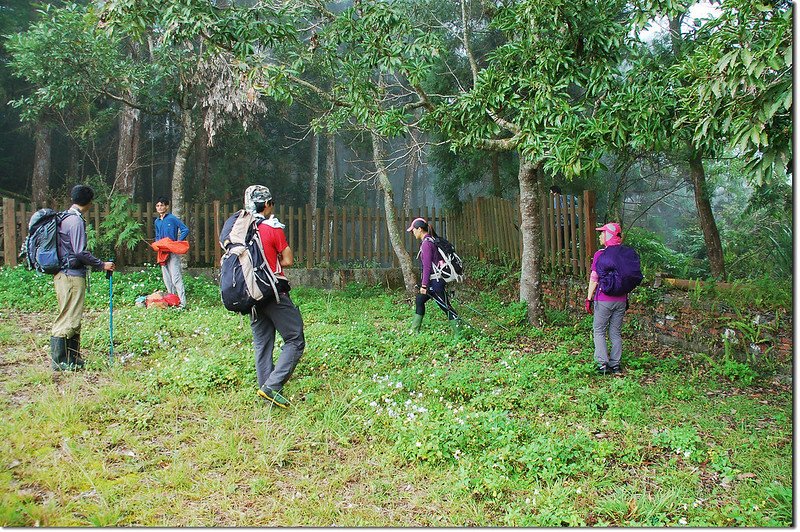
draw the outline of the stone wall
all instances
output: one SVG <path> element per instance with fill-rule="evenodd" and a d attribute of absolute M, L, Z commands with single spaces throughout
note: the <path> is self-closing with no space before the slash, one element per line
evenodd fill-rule
<path fill-rule="evenodd" d="M 390 289 L 400 288 L 404 286 L 402 274 L 400 268 L 352 269 L 336 269 L 314 268 L 308 269 L 303 267 L 286 269 L 286 275 L 293 286 L 305 286 L 326 289 L 340 289 L 351 283 L 359 283 L 372 286 L 380 284 Z M 219 270 L 209 268 L 187 268 L 185 273 L 195 276 L 204 276 L 213 280 L 218 280 Z"/>
<path fill-rule="evenodd" d="M 680 287 L 663 285 L 658 289 L 646 288 L 637 290 L 632 297 L 626 320 L 635 318 L 642 334 L 651 339 L 663 344 L 698 353 L 706 353 L 715 357 L 723 355 L 726 349 L 738 360 L 747 361 L 759 366 L 768 362 L 779 366 L 782 371 L 791 371 L 793 352 L 793 317 L 790 311 L 763 311 L 747 309 L 735 309 L 718 300 L 696 300 L 692 292 Z M 545 304 L 553 308 L 584 312 L 587 284 L 573 279 L 543 282 Z"/>

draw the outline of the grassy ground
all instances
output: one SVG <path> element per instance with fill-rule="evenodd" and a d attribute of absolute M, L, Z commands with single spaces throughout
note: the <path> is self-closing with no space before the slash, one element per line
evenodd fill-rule
<path fill-rule="evenodd" d="M 463 299 L 509 330 L 488 321 L 484 332 L 454 343 L 441 313 L 431 307 L 419 337 L 405 333 L 413 310 L 402 294 L 355 286 L 339 292 L 299 289 L 292 293 L 305 318 L 307 350 L 285 391 L 294 404 L 290 410 L 278 411 L 257 398 L 248 322 L 222 309 L 215 286 L 199 280 L 188 280 L 189 311 L 136 309 L 133 299 L 160 286 L 156 271 L 115 276 L 115 364 L 108 366 L 108 284 L 100 274 L 93 276 L 82 342 L 91 367 L 85 372 L 52 374 L 48 364 L 49 324 L 56 311 L 51 279 L 17 269 L 0 269 L 0 407 L 5 422 L 0 427 L 0 525 L 7 526 L 513 526 L 788 526 L 792 524 L 792 390 L 763 375 L 747 387 L 711 359 L 663 350 L 634 337 L 635 325 L 627 327 L 624 377 L 594 376 L 589 318 L 552 314 L 554 325 L 539 331 L 520 325 L 521 307 L 474 294 Z"/>

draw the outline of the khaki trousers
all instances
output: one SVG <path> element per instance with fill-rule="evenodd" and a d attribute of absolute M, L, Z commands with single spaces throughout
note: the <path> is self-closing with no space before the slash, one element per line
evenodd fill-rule
<path fill-rule="evenodd" d="M 59 307 L 59 314 L 52 327 L 52 336 L 57 337 L 70 338 L 80 333 L 82 315 L 84 307 L 86 288 L 86 281 L 84 277 L 68 276 L 61 272 L 54 276 L 54 284 Z"/>

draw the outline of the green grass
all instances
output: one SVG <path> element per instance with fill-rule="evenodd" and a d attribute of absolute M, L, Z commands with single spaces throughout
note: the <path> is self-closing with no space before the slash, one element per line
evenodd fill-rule
<path fill-rule="evenodd" d="M 296 288 L 292 294 L 305 319 L 307 350 L 284 391 L 294 406 L 285 412 L 270 408 L 256 396 L 249 322 L 222 309 L 216 286 L 201 280 L 188 280 L 189 311 L 139 309 L 132 304 L 136 296 L 159 287 L 156 269 L 114 277 L 115 365 L 108 366 L 108 283 L 99 273 L 93 277 L 82 338 L 89 371 L 53 377 L 48 366 L 49 324 L 56 311 L 51 279 L 18 269 L 0 269 L 0 346 L 2 353 L 0 406 L 5 421 L 0 428 L 0 526 L 513 526 L 788 526 L 792 524 L 792 392 L 762 376 L 744 381 L 726 375 L 712 359 L 664 350 L 634 337 L 636 331 L 626 328 L 625 377 L 594 376 L 589 318 L 558 314 L 548 328 L 533 331 L 520 323 L 518 304 L 463 293 L 463 299 L 514 332 L 510 333 L 463 312 L 483 332 L 454 343 L 442 314 L 431 305 L 420 336 L 407 335 L 413 305 L 400 293 L 355 285 L 336 292 Z"/>

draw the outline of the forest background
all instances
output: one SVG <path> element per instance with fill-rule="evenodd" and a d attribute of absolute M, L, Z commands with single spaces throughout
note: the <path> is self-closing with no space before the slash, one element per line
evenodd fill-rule
<path fill-rule="evenodd" d="M 179 216 L 184 202 L 237 201 L 246 185 L 267 183 L 285 206 L 377 206 L 392 214 L 389 231 L 409 289 L 412 285 L 410 256 L 397 243 L 402 230 L 395 212 L 425 205 L 455 209 L 475 196 L 494 195 L 520 202 L 522 249 L 519 298 L 528 303 L 530 322 L 543 318 L 539 281 L 542 273 L 539 198 L 553 184 L 570 194 L 596 190 L 600 222 L 620 220 L 649 267 L 685 278 L 787 281 L 792 272 L 792 3 L 733 0 L 709 3 L 663 0 L 595 2 L 521 1 L 260 2 L 123 0 L 68 3 L 9 0 L 0 11 L 0 136 L 0 193 L 37 204 L 62 197 L 75 182 L 90 182 L 117 214 L 105 238 L 123 247 L 141 236 L 124 223 L 128 206 L 167 195 Z"/>

